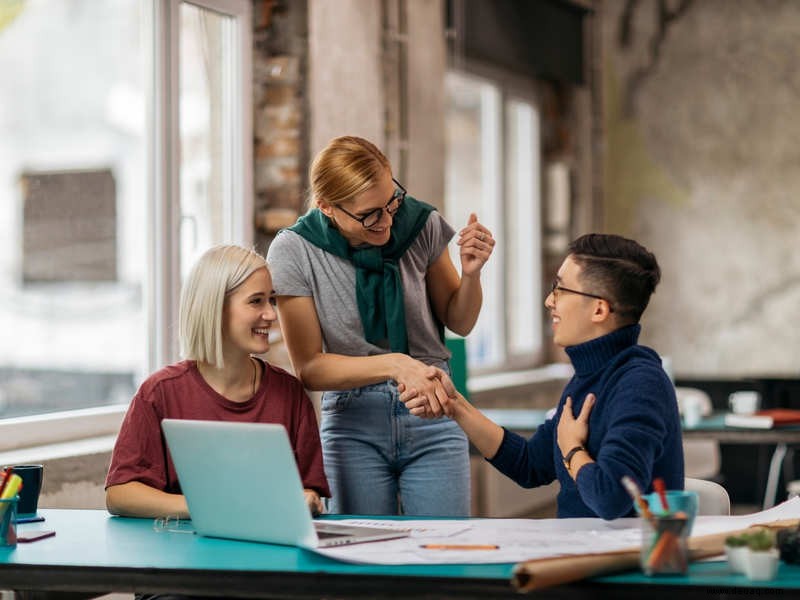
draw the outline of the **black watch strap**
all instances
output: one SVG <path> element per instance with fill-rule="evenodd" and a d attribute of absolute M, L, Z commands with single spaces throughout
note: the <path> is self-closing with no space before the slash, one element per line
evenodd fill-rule
<path fill-rule="evenodd" d="M 569 450 L 567 454 L 563 458 L 563 463 L 568 472 L 570 469 L 571 462 L 575 454 L 581 451 L 586 451 L 583 445 L 578 445 Z"/>

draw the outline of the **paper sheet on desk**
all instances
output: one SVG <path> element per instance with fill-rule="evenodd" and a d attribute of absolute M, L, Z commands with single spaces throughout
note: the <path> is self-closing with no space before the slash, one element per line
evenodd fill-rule
<path fill-rule="evenodd" d="M 345 520 L 340 522 L 379 527 L 397 527 L 411 530 L 411 535 L 406 538 L 315 550 L 320 554 L 343 561 L 372 564 L 452 564 L 515 563 L 532 559 L 638 549 L 641 541 L 640 520 L 634 518 L 609 521 L 598 519 L 478 519 L 458 521 L 448 520 L 414 520 L 389 522 L 380 520 Z M 768 510 L 748 515 L 728 517 L 697 516 L 692 536 L 739 530 L 755 524 L 800 518 L 800 498 L 795 498 Z M 430 544 L 450 546 L 479 545 L 498 545 L 495 550 L 430 550 L 421 547 Z"/>
<path fill-rule="evenodd" d="M 752 525 L 767 524 L 776 521 L 800 518 L 800 496 L 782 503 L 769 509 L 759 512 L 746 515 L 726 516 L 697 516 L 693 528 L 692 537 L 747 528 Z"/>
<path fill-rule="evenodd" d="M 412 531 L 408 538 L 320 549 L 315 552 L 344 561 L 375 564 L 452 564 L 475 563 L 510 563 L 536 557 L 589 553 L 599 545 L 613 549 L 625 549 L 639 543 L 640 532 L 638 519 L 622 519 L 611 522 L 598 519 L 550 519 L 536 520 L 514 519 L 476 519 L 463 521 L 443 520 L 420 520 L 393 522 Z M 475 546 L 498 545 L 494 550 L 424 549 L 424 545 L 457 546 Z M 374 520 L 344 521 L 340 522 L 379 527 L 386 527 L 386 521 Z"/>

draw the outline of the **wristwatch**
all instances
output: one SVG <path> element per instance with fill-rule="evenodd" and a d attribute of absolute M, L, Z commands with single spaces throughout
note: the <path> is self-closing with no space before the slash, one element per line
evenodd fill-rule
<path fill-rule="evenodd" d="M 570 470 L 571 462 L 575 454 L 581 451 L 586 451 L 585 447 L 578 445 L 569 450 L 567 454 L 562 458 L 563 463 L 568 472 Z"/>

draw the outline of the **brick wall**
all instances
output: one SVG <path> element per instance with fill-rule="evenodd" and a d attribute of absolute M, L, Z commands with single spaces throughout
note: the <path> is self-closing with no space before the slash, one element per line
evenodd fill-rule
<path fill-rule="evenodd" d="M 305 91 L 307 75 L 307 6 L 305 0 L 253 0 L 253 88 L 254 130 L 255 242 L 258 250 L 264 252 L 277 230 L 292 224 L 303 210 L 307 160 L 308 126 Z"/>

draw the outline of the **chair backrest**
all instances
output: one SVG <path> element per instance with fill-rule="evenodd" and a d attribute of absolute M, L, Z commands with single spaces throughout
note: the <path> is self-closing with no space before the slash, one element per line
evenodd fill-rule
<path fill-rule="evenodd" d="M 711 439 L 704 439 L 692 438 L 683 440 L 684 461 L 685 475 L 689 477 L 704 479 L 715 478 L 720 474 L 721 456 L 719 442 Z M 676 396 L 681 414 L 684 415 L 684 408 L 691 402 L 699 405 L 701 416 L 708 416 L 712 414 L 712 404 L 709 395 L 705 392 L 699 389 L 687 387 L 676 387 Z"/>
<path fill-rule="evenodd" d="M 684 489 L 688 491 L 697 491 L 699 500 L 698 509 L 698 515 L 730 515 L 730 499 L 728 494 L 724 487 L 712 481 L 686 477 L 684 481 Z"/>

